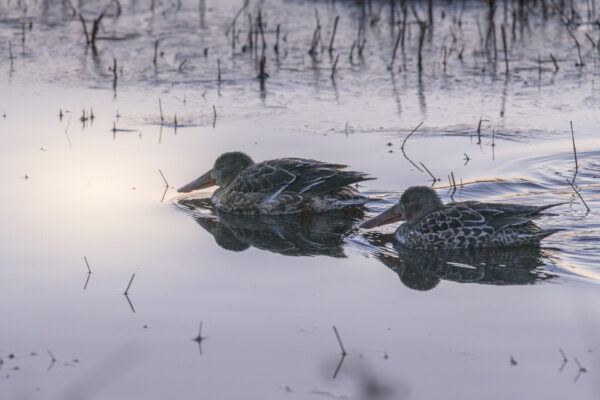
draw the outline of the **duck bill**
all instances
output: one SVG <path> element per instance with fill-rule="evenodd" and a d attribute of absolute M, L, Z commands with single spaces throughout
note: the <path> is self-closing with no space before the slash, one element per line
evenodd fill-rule
<path fill-rule="evenodd" d="M 185 193 L 200 189 L 205 188 L 216 185 L 216 181 L 212 175 L 212 169 L 206 173 L 198 178 L 179 188 L 177 191 Z"/>
<path fill-rule="evenodd" d="M 384 212 L 362 223 L 359 227 L 368 229 L 383 225 L 384 225 L 404 220 L 402 213 L 396 210 L 396 207 L 392 207 Z"/>

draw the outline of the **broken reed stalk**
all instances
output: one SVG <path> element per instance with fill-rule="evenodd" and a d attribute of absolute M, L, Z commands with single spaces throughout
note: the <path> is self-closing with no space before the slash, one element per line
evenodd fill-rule
<path fill-rule="evenodd" d="M 8 43 L 9 51 L 9 55 L 11 66 L 11 71 L 13 70 L 14 62 L 14 56 L 12 50 L 12 45 L 10 39 Z"/>
<path fill-rule="evenodd" d="M 427 167 L 421 162 L 419 162 L 420 164 L 431 177 L 434 183 L 435 182 L 439 179 L 435 178 L 435 177 Z"/>
<path fill-rule="evenodd" d="M 560 352 L 563 358 L 563 361 L 566 361 L 564 362 L 568 361 L 568 360 L 562 348 L 559 348 L 559 352 Z"/>
<path fill-rule="evenodd" d="M 160 170 L 162 169 L 158 169 L 159 172 L 161 176 L 165 183 L 166 187 L 169 187 L 168 181 L 166 179 L 162 171 Z"/>
<path fill-rule="evenodd" d="M 200 27 L 203 28 L 205 27 L 205 21 L 206 7 L 205 0 L 199 0 L 199 5 L 200 23 Z"/>
<path fill-rule="evenodd" d="M 157 64 L 158 48 L 159 43 L 159 39 L 156 39 L 155 43 L 154 44 L 154 49 L 153 64 L 156 68 Z"/>
<path fill-rule="evenodd" d="M 230 30 L 231 30 L 237 19 L 243 11 L 245 9 L 246 9 L 249 3 L 249 0 L 245 0 L 242 6 L 237 12 L 234 17 L 232 21 L 227 28 L 225 32 L 226 35 L 228 35 Z"/>
<path fill-rule="evenodd" d="M 572 137 L 572 141 L 574 154 L 575 164 L 576 168 L 575 171 L 577 174 L 578 168 L 578 161 L 577 157 L 575 141 L 574 136 L 573 125 L 571 120 L 570 122 L 571 131 Z"/>
<path fill-rule="evenodd" d="M 279 51 L 279 47 L 280 29 L 280 24 L 277 24 L 276 31 L 276 42 L 274 46 L 274 50 L 277 55 Z"/>
<path fill-rule="evenodd" d="M 410 159 L 406 154 L 404 148 L 405 144 L 408 139 L 423 123 L 423 121 L 421 121 L 407 136 L 404 140 L 401 146 L 401 150 L 403 154 L 403 155 L 415 168 L 421 172 L 423 172 L 423 170 Z"/>
<path fill-rule="evenodd" d="M 123 294 L 126 296 L 128 295 L 128 292 L 134 279 L 135 275 L 135 273 L 133 273 L 131 278 L 130 279 L 130 280 L 126 289 Z"/>
<path fill-rule="evenodd" d="M 160 116 L 161 122 L 161 126 L 164 121 L 164 118 L 162 108 L 161 100 L 159 97 L 158 101 L 159 105 Z"/>
<path fill-rule="evenodd" d="M 259 10 L 257 19 L 257 23 L 261 37 L 262 42 L 262 46 L 263 52 L 266 48 L 266 41 L 265 41 L 263 28 L 262 13 L 260 9 Z"/>
<path fill-rule="evenodd" d="M 433 13 L 433 2 L 434 1 L 430 0 L 428 2 L 428 20 L 430 27 L 430 29 L 433 29 L 433 24 L 434 20 Z"/>
<path fill-rule="evenodd" d="M 84 33 L 86 40 L 86 44 L 90 45 L 89 44 L 90 42 L 90 38 L 88 33 L 86 24 L 84 19 L 81 14 L 79 14 L 79 18 L 82 24 Z"/>
<path fill-rule="evenodd" d="M 213 129 L 216 126 L 217 114 L 215 105 L 213 105 Z"/>
<path fill-rule="evenodd" d="M 334 324 L 333 329 L 335 334 L 342 352 L 343 357 L 344 356 L 348 354 L 347 353 L 344 347 L 337 329 L 335 325 Z"/>
<path fill-rule="evenodd" d="M 340 17 L 338 16 L 337 15 L 334 22 L 334 26 L 332 34 L 328 51 L 331 54 L 333 50 L 333 46 L 336 33 L 339 20 Z"/>
<path fill-rule="evenodd" d="M 423 123 L 423 121 L 421 121 L 405 138 L 401 146 L 402 151 L 403 150 L 406 142 L 411 135 L 418 130 Z"/>
<path fill-rule="evenodd" d="M 182 71 L 183 69 L 183 67 L 188 60 L 189 59 L 185 59 L 179 64 L 178 69 L 178 71 Z"/>
<path fill-rule="evenodd" d="M 313 33 L 313 37 L 312 39 L 311 46 L 308 52 L 311 56 L 316 56 L 317 52 L 317 47 L 320 41 L 320 34 L 321 28 L 320 23 L 318 19 L 318 14 L 317 17 L 317 25 Z"/>
<path fill-rule="evenodd" d="M 103 11 L 99 16 L 98 18 L 94 20 L 93 25 L 90 41 L 93 47 L 94 46 L 95 46 L 96 37 L 99 29 L 100 23 L 104 16 L 105 11 Z"/>
<path fill-rule="evenodd" d="M 88 273 L 89 274 L 93 273 L 92 272 L 91 270 L 87 259 L 85 255 L 84 257 L 84 260 L 87 267 Z"/>
<path fill-rule="evenodd" d="M 397 49 L 403 35 L 403 29 L 399 29 L 397 37 L 394 45 L 391 62 L 390 63 L 388 69 L 393 71 L 393 65 L 396 57 Z"/>
<path fill-rule="evenodd" d="M 588 212 L 591 211 L 587 204 L 583 198 L 578 190 L 574 187 L 573 183 L 566 179 L 566 181 L 572 188 L 578 196 L 586 208 Z"/>
<path fill-rule="evenodd" d="M 553 56 L 551 52 L 550 55 L 552 61 L 553 61 L 555 69 L 555 72 L 559 71 L 559 67 L 557 61 L 554 56 Z"/>
<path fill-rule="evenodd" d="M 447 52 L 447 48 L 444 44 L 443 49 L 443 59 L 442 63 L 443 67 L 443 73 L 445 74 L 447 70 L 447 56 L 448 50 Z"/>
<path fill-rule="evenodd" d="M 334 62 L 332 66 L 331 79 L 334 80 L 335 80 L 335 76 L 336 68 L 338 62 L 339 56 L 339 54 L 337 54 Z"/>
<path fill-rule="evenodd" d="M 592 48 L 592 49 L 596 47 L 596 43 L 595 42 L 588 33 L 585 33 L 586 38 L 590 41 Z"/>
<path fill-rule="evenodd" d="M 574 39 L 578 53 L 579 63 L 576 63 L 575 66 L 582 67 L 585 65 L 581 52 L 581 47 L 579 42 L 577 38 L 573 33 L 569 27 L 567 25 L 567 30 L 572 38 Z"/>
<path fill-rule="evenodd" d="M 113 88 L 116 88 L 117 80 L 117 59 L 115 58 L 113 58 L 113 78 L 114 76 L 113 84 Z"/>
<path fill-rule="evenodd" d="M 251 14 L 248 14 L 249 29 L 248 30 L 248 46 L 250 50 L 252 50 L 254 46 L 253 43 L 253 29 L 252 18 Z"/>
<path fill-rule="evenodd" d="M 509 73 L 509 65 L 507 51 L 506 35 L 504 25 L 503 23 L 501 26 L 501 33 L 503 45 L 504 54 L 505 62 L 506 74 L 508 77 Z"/>
<path fill-rule="evenodd" d="M 482 118 L 480 118 L 477 129 L 478 143 L 476 144 L 481 144 L 481 130 Z"/>
<path fill-rule="evenodd" d="M 269 76 L 265 71 L 266 57 L 263 55 L 262 55 L 259 62 L 259 75 L 258 77 L 262 80 L 263 80 Z"/>
<path fill-rule="evenodd" d="M 221 65 L 220 58 L 218 58 L 217 61 L 218 73 L 217 80 L 220 85 L 221 79 Z"/>
<path fill-rule="evenodd" d="M 423 68 L 422 67 L 422 49 L 426 31 L 427 25 L 426 23 L 421 21 L 420 23 L 419 21 L 420 31 L 419 41 L 418 54 L 418 71 L 421 72 Z"/>

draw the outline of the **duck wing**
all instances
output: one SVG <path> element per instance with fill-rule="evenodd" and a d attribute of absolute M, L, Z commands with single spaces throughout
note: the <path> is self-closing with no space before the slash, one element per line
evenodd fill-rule
<path fill-rule="evenodd" d="M 338 190 L 351 184 L 366 180 L 373 179 L 362 173 L 353 171 L 342 171 L 345 165 L 322 162 L 314 160 L 297 158 L 285 158 L 281 159 L 270 160 L 255 164 L 246 169 L 234 180 L 228 189 L 235 192 L 244 193 L 259 193 L 270 194 L 274 197 L 284 194 L 296 194 L 304 196 L 314 196 Z"/>
<path fill-rule="evenodd" d="M 450 203 L 453 204 L 461 204 L 469 208 L 473 211 L 481 215 L 485 218 L 485 223 L 491 226 L 498 231 L 510 226 L 519 226 L 529 223 L 532 219 L 537 217 L 539 213 L 545 210 L 566 203 L 555 203 L 542 206 L 534 206 L 514 204 L 494 203 L 484 203 L 473 201 L 458 203 Z"/>

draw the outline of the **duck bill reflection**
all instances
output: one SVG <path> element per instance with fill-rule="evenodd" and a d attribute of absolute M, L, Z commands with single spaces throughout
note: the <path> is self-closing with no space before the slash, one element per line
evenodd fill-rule
<path fill-rule="evenodd" d="M 193 181 L 179 188 L 177 191 L 185 193 L 200 189 L 216 185 L 216 181 L 212 175 L 212 169 L 206 173 Z"/>
<path fill-rule="evenodd" d="M 362 223 L 359 227 L 368 229 L 404 220 L 402 213 L 394 206 L 382 213 Z"/>

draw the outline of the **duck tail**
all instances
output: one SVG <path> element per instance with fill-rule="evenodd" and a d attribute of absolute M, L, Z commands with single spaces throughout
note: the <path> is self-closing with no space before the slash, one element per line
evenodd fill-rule
<path fill-rule="evenodd" d="M 536 233 L 530 235 L 529 242 L 532 244 L 538 244 L 545 238 L 555 233 L 563 230 L 564 229 L 557 228 L 555 229 L 543 229 Z"/>
<path fill-rule="evenodd" d="M 554 203 L 537 207 L 536 209 L 532 211 L 529 215 L 532 216 L 536 215 L 541 212 L 554 207 L 565 204 L 569 204 L 569 202 L 561 202 L 559 203 Z"/>

